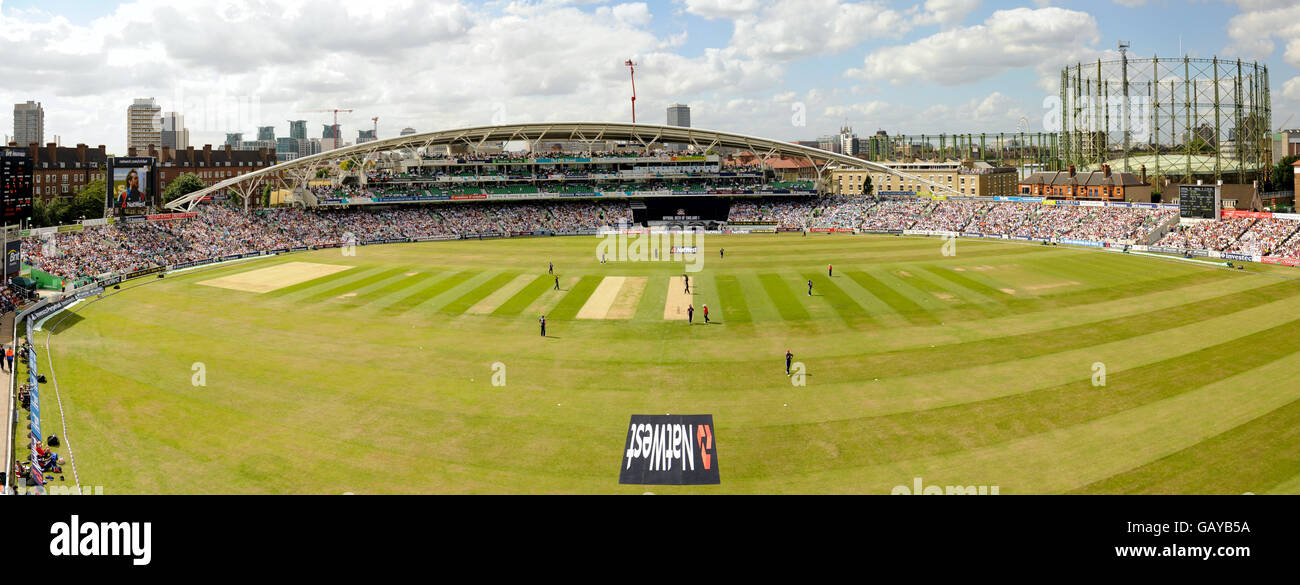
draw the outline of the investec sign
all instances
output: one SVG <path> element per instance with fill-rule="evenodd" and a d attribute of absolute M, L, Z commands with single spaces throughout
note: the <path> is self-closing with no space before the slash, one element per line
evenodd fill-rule
<path fill-rule="evenodd" d="M 720 483 L 713 419 L 711 415 L 632 415 L 628 430 L 619 483 L 651 485 L 699 485 Z"/>

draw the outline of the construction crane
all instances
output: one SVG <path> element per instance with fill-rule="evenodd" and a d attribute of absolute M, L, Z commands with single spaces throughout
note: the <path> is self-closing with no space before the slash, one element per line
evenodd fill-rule
<path fill-rule="evenodd" d="M 333 131 L 335 143 L 333 147 L 338 148 L 342 143 L 338 121 L 338 113 L 342 112 L 347 113 L 352 113 L 353 109 L 327 109 L 323 110 L 310 110 L 305 113 L 333 113 Z"/>
<path fill-rule="evenodd" d="M 632 89 L 631 103 L 632 109 L 632 123 L 636 122 L 635 113 L 635 103 L 636 99 L 635 80 L 635 63 L 629 59 L 624 62 L 629 69 L 631 77 Z"/>

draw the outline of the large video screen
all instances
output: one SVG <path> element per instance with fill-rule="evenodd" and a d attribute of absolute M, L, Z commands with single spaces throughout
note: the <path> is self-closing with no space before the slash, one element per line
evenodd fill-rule
<path fill-rule="evenodd" d="M 123 215 L 138 215 L 146 213 L 150 207 L 156 205 L 156 180 L 154 159 L 150 157 L 118 157 L 110 159 L 108 167 L 109 179 L 107 204 L 110 211 Z"/>
<path fill-rule="evenodd" d="M 33 196 L 33 166 L 29 151 L 24 148 L 2 147 L 0 151 L 0 217 L 5 225 L 16 224 L 30 216 Z"/>
<path fill-rule="evenodd" d="M 1219 191 L 1217 186 L 1211 185 L 1180 185 L 1179 190 L 1180 217 L 1185 218 L 1210 219 L 1218 219 L 1219 201 Z"/>

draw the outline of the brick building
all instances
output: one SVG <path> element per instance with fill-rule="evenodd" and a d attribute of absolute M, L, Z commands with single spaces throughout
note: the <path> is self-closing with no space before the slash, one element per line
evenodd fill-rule
<path fill-rule="evenodd" d="M 181 150 L 174 150 L 170 148 L 128 149 L 127 156 L 152 156 L 158 160 L 158 178 L 160 191 L 181 174 L 187 172 L 195 174 L 209 186 L 223 180 L 274 165 L 276 161 L 275 149 L 260 149 L 256 151 L 234 150 L 227 146 L 214 149 L 210 144 L 198 149 L 191 147 Z M 108 158 L 104 144 L 93 148 L 81 143 L 74 147 L 61 147 L 49 142 L 45 147 L 28 146 L 33 162 L 33 196 L 38 199 L 73 198 L 90 182 L 105 179 Z"/>
<path fill-rule="evenodd" d="M 1130 173 L 1112 172 L 1109 165 L 1103 165 L 1101 170 L 1078 174 L 1074 166 L 1070 165 L 1066 171 L 1037 172 L 1030 175 L 1020 182 L 1020 193 L 1024 195 L 1057 199 L 1070 199 L 1104 201 L 1134 201 L 1147 202 L 1151 201 L 1151 186 L 1146 183 L 1143 177 Z"/>
<path fill-rule="evenodd" d="M 1014 167 L 998 167 L 982 161 L 918 161 L 914 162 L 884 162 L 880 164 L 904 173 L 951 188 L 960 195 L 975 196 L 1007 196 L 1015 194 L 1017 187 L 1017 174 Z M 934 189 L 930 185 L 881 171 L 858 169 L 840 169 L 831 172 L 831 192 L 840 195 L 856 196 L 863 195 L 866 179 L 870 177 L 873 193 L 892 192 L 932 193 Z"/>
<path fill-rule="evenodd" d="M 84 144 L 79 144 L 74 147 L 60 147 L 53 143 L 48 143 L 43 147 L 33 144 L 27 146 L 33 161 L 33 198 L 38 199 L 71 198 L 78 194 L 87 183 L 104 178 L 107 158 L 104 144 L 92 149 Z M 9 146 L 18 146 L 17 142 L 11 142 Z"/>
<path fill-rule="evenodd" d="M 214 149 L 211 145 L 204 145 L 200 150 L 190 147 L 184 150 L 160 149 L 151 148 L 144 150 L 128 149 L 128 156 L 154 156 L 158 162 L 158 189 L 163 192 L 170 183 L 183 173 L 192 173 L 199 177 L 205 184 L 211 186 L 223 180 L 244 174 L 276 164 L 276 150 L 272 148 L 260 148 L 256 150 L 235 150 L 228 144 Z"/>

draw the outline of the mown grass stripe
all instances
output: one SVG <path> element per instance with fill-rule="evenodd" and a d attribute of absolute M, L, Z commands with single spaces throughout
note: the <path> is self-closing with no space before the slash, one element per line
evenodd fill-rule
<path fill-rule="evenodd" d="M 649 277 L 633 318 L 634 321 L 651 322 L 657 323 L 662 322 L 669 282 L 668 278 Z"/>
<path fill-rule="evenodd" d="M 1104 295 L 1100 295 L 1097 288 L 1078 289 L 1033 297 L 1022 297 L 1005 293 L 996 289 L 997 295 L 985 293 L 1003 306 L 1002 314 L 1012 315 L 1060 309 L 1068 309 L 1100 302 L 1120 301 L 1139 296 L 1172 292 L 1187 287 L 1218 282 L 1231 278 L 1239 278 L 1243 275 L 1214 270 L 1198 270 L 1174 276 L 1143 280 L 1129 280 L 1121 284 L 1115 284 L 1104 287 Z M 944 274 L 947 268 L 933 268 L 932 272 L 953 282 L 967 286 L 958 280 L 966 277 L 973 287 L 989 286 L 971 277 L 955 272 Z M 958 276 L 956 280 L 949 276 Z M 955 315 L 953 320 L 960 319 Z"/>
<path fill-rule="evenodd" d="M 1082 494 L 1160 494 L 1180 492 L 1185 493 L 1238 495 L 1246 492 L 1261 493 L 1300 474 L 1300 410 L 1300 399 L 1178 452 L 1139 467 L 1081 487 L 1071 492 Z M 1245 453 L 1251 454 L 1247 459 L 1241 456 Z"/>
<path fill-rule="evenodd" d="M 811 273 L 802 273 L 803 280 L 815 280 L 814 294 L 821 294 L 840 319 L 847 325 L 855 327 L 874 323 L 874 319 L 849 295 L 836 283 L 837 277 L 821 277 L 817 274 Z"/>
<path fill-rule="evenodd" d="M 940 311 L 943 321 L 965 319 L 982 319 L 994 316 L 999 313 L 994 307 L 971 301 L 963 296 L 964 292 L 955 291 L 929 279 L 926 274 L 910 265 L 907 273 L 912 275 L 906 277 L 898 275 L 900 279 L 913 287 L 926 293 L 935 299 L 941 301 L 944 306 Z"/>
<path fill-rule="evenodd" d="M 383 271 L 358 280 L 346 283 L 317 293 L 300 302 L 311 304 L 327 301 L 339 296 L 385 280 L 411 269 L 404 267 L 400 267 Z"/>
<path fill-rule="evenodd" d="M 933 347 L 921 347 L 864 355 L 851 355 L 822 360 L 832 371 L 826 375 L 828 383 L 853 378 L 863 372 L 882 378 L 973 367 L 1027 359 L 1170 330 L 1229 314 L 1248 308 L 1247 304 L 1256 305 L 1298 298 L 1300 289 L 1294 282 L 1280 282 L 1253 290 L 1248 304 L 1238 292 L 1150 312 L 1130 315 L 1067 327 L 1045 330 L 1032 333 L 995 337 Z"/>
<path fill-rule="evenodd" d="M 563 320 L 574 319 L 578 312 L 598 286 L 604 276 L 598 275 L 588 275 L 581 278 L 564 296 L 561 300 L 551 311 L 547 316 L 548 320 Z"/>
<path fill-rule="evenodd" d="M 439 274 L 439 272 L 422 272 L 412 276 L 405 276 L 380 288 L 346 300 L 347 304 L 342 308 L 353 309 L 367 305 L 374 301 L 421 283 Z"/>
<path fill-rule="evenodd" d="M 511 316 L 520 314 L 525 309 L 536 301 L 540 296 L 553 287 L 554 277 L 550 275 L 540 275 L 535 279 L 496 308 L 491 314 L 501 316 Z"/>
<path fill-rule="evenodd" d="M 354 266 L 346 270 L 342 271 L 264 293 L 262 296 L 267 297 L 278 297 L 287 295 L 330 283 L 345 278 L 357 276 L 359 272 L 364 272 L 373 269 L 373 267 L 366 267 Z"/>
<path fill-rule="evenodd" d="M 910 322 L 916 324 L 927 325 L 937 323 L 937 319 L 912 299 L 890 287 L 871 275 L 859 270 L 845 272 L 847 276 L 877 298 L 884 302 Z"/>
<path fill-rule="evenodd" d="M 968 277 L 951 269 L 934 266 L 922 266 L 923 269 L 937 276 L 964 288 L 974 291 L 992 299 L 1002 301 L 1014 299 L 1013 295 Z"/>
<path fill-rule="evenodd" d="M 752 319 L 743 293 L 737 278 L 733 275 L 717 275 L 714 279 L 717 293 L 721 303 L 724 322 L 729 323 L 750 323 Z"/>
<path fill-rule="evenodd" d="M 839 457 L 818 462 L 816 470 L 877 465 L 939 454 L 966 451 L 1085 423 L 1188 392 L 1262 366 L 1294 353 L 1294 346 L 1286 341 L 1300 336 L 1300 320 L 1294 320 L 1260 332 L 1133 369 L 1109 374 L 1105 388 L 1095 387 L 1084 366 L 1082 380 L 1036 391 L 935 409 L 837 420 L 822 423 L 768 426 L 738 430 L 732 440 L 748 444 L 740 448 L 749 449 L 761 444 L 785 444 L 820 436 L 840 437 L 836 445 Z M 797 451 L 783 451 L 773 454 L 765 463 L 798 473 L 809 464 Z M 1255 350 L 1244 354 L 1233 349 L 1250 346 Z"/>
<path fill-rule="evenodd" d="M 795 297 L 790 287 L 779 274 L 766 273 L 757 275 L 763 288 L 777 309 L 783 320 L 807 320 L 811 316 Z"/>
<path fill-rule="evenodd" d="M 480 273 L 479 271 L 462 271 L 440 280 L 427 287 L 418 290 L 411 294 L 384 308 L 381 312 L 386 315 L 392 315 L 404 313 L 440 294 L 472 278 Z"/>
<path fill-rule="evenodd" d="M 512 281 L 521 273 L 508 270 L 495 276 L 442 307 L 439 312 L 446 314 L 458 315 L 463 313 L 493 292 Z"/>

